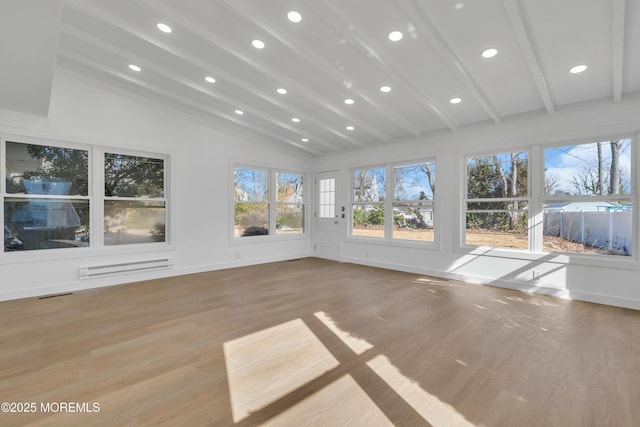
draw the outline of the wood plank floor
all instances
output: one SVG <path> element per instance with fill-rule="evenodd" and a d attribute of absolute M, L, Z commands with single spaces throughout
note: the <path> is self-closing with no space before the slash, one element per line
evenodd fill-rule
<path fill-rule="evenodd" d="M 36 403 L 35 413 L 0 413 L 1 426 L 145 426 L 357 425 L 442 426 L 640 426 L 640 312 L 495 288 L 311 258 L 130 284 L 81 292 L 49 299 L 30 299 L 0 303 L 0 402 Z M 63 412 L 65 402 L 77 403 L 74 412 Z"/>

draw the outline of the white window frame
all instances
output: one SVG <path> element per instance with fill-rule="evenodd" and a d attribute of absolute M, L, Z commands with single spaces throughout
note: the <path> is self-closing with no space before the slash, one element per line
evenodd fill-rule
<path fill-rule="evenodd" d="M 462 197 L 460 229 L 460 247 L 467 250 L 472 249 L 481 249 L 490 248 L 500 251 L 515 252 L 519 253 L 532 251 L 533 245 L 532 236 L 531 234 L 533 213 L 532 208 L 532 166 L 532 149 L 519 147 L 511 148 L 502 147 L 491 150 L 470 153 L 463 156 L 462 171 Z M 527 248 L 513 248 L 497 246 L 468 245 L 466 237 L 467 227 L 466 216 L 469 203 L 506 202 L 510 201 L 527 202 L 528 219 Z M 513 153 L 526 153 L 527 165 L 527 197 L 490 198 L 468 199 L 468 163 L 469 159 L 487 157 L 498 155 L 512 154 Z M 487 212 L 497 212 L 500 210 L 487 210 Z M 485 212 L 483 211 L 472 211 L 475 212 Z"/>
<path fill-rule="evenodd" d="M 231 161 L 229 175 L 229 225 L 229 240 L 231 244 L 238 244 L 262 242 L 270 242 L 280 240 L 291 240 L 308 238 L 309 234 L 309 226 L 308 207 L 310 191 L 308 181 L 308 173 L 288 167 L 281 167 L 274 165 L 267 165 L 245 161 Z M 235 204 L 236 202 L 234 194 L 235 190 L 234 173 L 237 168 L 261 170 L 267 172 L 268 186 L 268 197 L 266 203 L 268 207 L 268 215 L 269 217 L 268 228 L 269 233 L 265 235 L 249 236 L 235 236 Z M 276 230 L 277 214 L 277 209 L 279 205 L 285 205 L 290 203 L 277 202 L 277 173 L 299 175 L 302 177 L 302 191 L 303 229 L 302 233 L 282 234 L 277 234 Z"/>
<path fill-rule="evenodd" d="M 0 193 L 2 212 L 0 219 L 0 226 L 4 231 L 4 198 L 16 196 L 6 192 L 6 142 L 11 142 L 76 149 L 88 151 L 89 155 L 88 168 L 88 196 L 57 196 L 64 199 L 75 198 L 89 200 L 90 218 L 90 241 L 88 247 L 74 248 L 58 248 L 9 252 L 4 252 L 4 242 L 0 255 L 0 265 L 10 263 L 44 261 L 98 255 L 133 253 L 153 251 L 165 251 L 175 249 L 173 241 L 173 225 L 171 202 L 171 153 L 164 151 L 131 150 L 105 144 L 88 144 L 66 139 L 35 137 L 25 134 L 1 133 L 0 138 L 0 174 L 2 178 L 0 185 Z M 165 211 L 165 241 L 123 245 L 113 245 L 107 246 L 103 245 L 104 229 L 104 152 L 147 157 L 160 158 L 164 159 Z"/>
<path fill-rule="evenodd" d="M 96 180 L 100 191 L 99 204 L 99 212 L 96 208 L 96 214 L 99 214 L 99 223 L 94 227 L 99 234 L 95 247 L 115 248 L 136 247 L 142 247 L 163 246 L 171 244 L 171 230 L 172 232 L 169 196 L 170 188 L 169 179 L 170 156 L 166 154 L 136 150 L 123 149 L 112 147 L 100 147 L 99 154 L 95 156 L 95 161 L 100 161 L 100 165 L 95 169 L 101 171 Z M 163 202 L 165 207 L 165 240 L 162 242 L 152 242 L 118 245 L 104 245 L 104 202 L 108 200 L 123 201 L 143 201 Z M 118 154 L 128 156 L 153 158 L 163 160 L 163 188 L 164 192 L 163 197 L 149 198 L 117 197 L 113 196 L 107 196 L 104 191 L 105 187 L 104 174 L 105 153 Z"/>
<path fill-rule="evenodd" d="M 424 163 L 431 163 L 435 165 L 436 173 L 436 184 L 438 172 L 437 171 L 438 165 L 437 156 L 399 161 L 382 164 L 366 165 L 355 167 L 351 167 L 349 171 L 349 209 L 348 232 L 348 239 L 355 240 L 361 240 L 374 244 L 378 243 L 402 247 L 439 249 L 439 218 L 438 209 L 439 205 L 437 192 L 433 196 L 433 219 L 434 241 L 425 241 L 405 239 L 393 237 L 393 223 L 394 219 L 393 210 L 395 204 L 410 203 L 412 201 L 395 201 L 395 168 L 399 167 L 416 165 Z M 354 200 L 355 198 L 353 184 L 355 172 L 361 170 L 373 170 L 376 169 L 385 169 L 385 196 L 383 201 L 375 202 L 358 202 Z M 353 214 L 355 205 L 375 205 L 377 204 L 383 206 L 384 210 L 384 237 L 376 237 L 358 236 L 353 234 Z"/>
<path fill-rule="evenodd" d="M 598 138 L 582 138 L 543 144 L 539 146 L 540 178 L 536 181 L 539 186 L 537 208 L 540 216 L 533 231 L 536 246 L 532 249 L 536 252 L 570 257 L 573 260 L 583 260 L 588 263 L 599 260 L 606 262 L 635 262 L 639 259 L 638 252 L 638 235 L 639 231 L 638 222 L 638 199 L 637 195 L 638 187 L 637 179 L 638 177 L 637 168 L 639 164 L 638 157 L 640 151 L 637 147 L 640 133 L 629 133 L 609 135 Z M 543 210 L 546 203 L 561 202 L 611 202 L 630 201 L 632 205 L 632 229 L 631 233 L 632 243 L 632 254 L 628 256 L 601 254 L 586 254 L 571 252 L 545 251 L 543 247 L 544 238 L 543 233 Z M 631 175 L 629 178 L 631 187 L 629 195 L 610 195 L 562 196 L 546 196 L 545 191 L 545 149 L 576 146 L 629 138 L 631 151 L 630 160 Z"/>

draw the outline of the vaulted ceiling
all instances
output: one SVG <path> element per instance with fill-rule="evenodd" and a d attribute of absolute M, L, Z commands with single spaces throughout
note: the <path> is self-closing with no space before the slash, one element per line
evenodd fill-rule
<path fill-rule="evenodd" d="M 441 132 L 455 132 L 465 125 L 486 121 L 498 124 L 511 116 L 526 113 L 553 114 L 556 110 L 593 100 L 621 101 L 626 94 L 640 90 L 640 0 L 180 0 L 64 0 L 59 24 L 57 64 L 196 116 L 216 126 L 233 127 L 263 139 L 320 155 L 401 141 Z M 492 58 L 482 56 L 489 47 L 498 51 Z M 292 22 L 287 13 L 297 11 L 300 22 Z M 576 65 L 587 65 L 582 73 L 569 72 Z M 401 32 L 402 38 L 394 42 L 390 38 L 391 32 Z M 158 28 L 159 22 L 170 27 L 171 33 Z M 262 41 L 263 48 L 254 48 L 254 41 Z"/>

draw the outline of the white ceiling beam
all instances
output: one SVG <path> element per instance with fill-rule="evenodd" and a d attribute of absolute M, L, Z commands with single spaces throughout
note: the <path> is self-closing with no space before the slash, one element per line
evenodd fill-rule
<path fill-rule="evenodd" d="M 259 72 L 268 74 L 276 80 L 289 82 L 290 87 L 310 104 L 318 105 L 340 117 L 348 117 L 353 124 L 360 130 L 384 142 L 391 142 L 391 137 L 368 123 L 355 117 L 345 116 L 344 112 L 337 108 L 320 94 L 313 92 L 306 86 L 299 83 L 290 77 L 267 64 L 257 62 L 249 56 L 230 47 L 228 43 L 222 38 L 208 29 L 186 18 L 167 6 L 151 0 L 137 0 L 142 4 L 157 14 L 163 15 L 167 19 L 178 24 L 193 35 L 209 45 L 215 45 Z M 358 147 L 364 147 L 367 145 L 354 137 L 339 133 L 338 134 L 342 140 Z M 174 3 L 179 7 L 179 2 Z M 322 125 L 326 128 L 326 123 Z"/>
<path fill-rule="evenodd" d="M 255 111 L 253 107 L 218 93 L 213 93 L 209 89 L 195 83 L 174 72 L 155 63 L 147 65 L 155 72 L 173 80 L 191 90 L 221 100 L 229 105 L 229 111 L 239 108 L 246 112 L 250 112 L 257 117 L 277 125 L 286 130 L 296 134 L 303 134 L 300 130 L 287 123 L 283 123 L 260 111 Z M 116 16 L 109 16 L 106 21 L 104 14 L 96 10 L 92 11 L 76 9 L 76 6 L 68 6 L 83 14 L 86 18 L 102 20 L 105 24 L 116 27 L 121 31 L 157 47 L 170 54 L 186 62 L 193 63 L 204 69 L 212 69 L 209 64 L 198 58 L 183 53 L 179 53 L 165 45 L 163 45 L 121 23 Z M 107 43 L 103 40 L 85 32 L 65 27 L 62 31 L 67 35 L 91 44 L 99 48 L 124 58 L 130 56 L 129 52 L 119 47 Z M 312 132 L 304 132 L 306 136 L 312 141 L 327 148 L 332 151 L 339 151 L 343 148 L 334 141 L 327 141 Z M 227 77 L 241 89 L 251 88 L 251 94 L 255 94 L 250 83 L 240 81 L 227 73 L 219 72 L 218 76 Z M 262 98 L 271 103 L 276 107 L 281 108 L 280 104 L 271 98 L 265 96 Z M 314 119 L 304 116 L 303 120 L 313 123 Z M 218 111 L 217 115 L 225 115 L 226 111 Z M 324 124 L 316 123 L 320 127 L 324 127 Z M 344 135 L 337 133 L 340 137 Z"/>
<path fill-rule="evenodd" d="M 222 5 L 239 19 L 243 19 L 257 27 L 289 49 L 300 59 L 309 63 L 312 68 L 322 70 L 324 75 L 333 79 L 337 85 L 342 86 L 346 76 L 337 69 L 334 64 L 330 63 L 324 58 L 312 51 L 305 48 L 302 44 L 291 38 L 286 36 L 280 31 L 262 20 L 256 19 L 257 14 L 245 2 L 238 0 L 216 0 L 217 3 Z M 420 130 L 399 114 L 393 110 L 374 100 L 365 92 L 360 91 L 357 87 L 351 87 L 350 91 L 366 102 L 384 116 L 394 122 L 408 133 L 412 134 L 417 137 L 420 135 Z"/>
<path fill-rule="evenodd" d="M 363 35 L 352 25 L 348 21 L 343 15 L 336 4 L 331 0 L 311 0 L 307 2 L 307 6 L 313 9 L 315 13 L 325 21 L 325 24 L 331 27 L 346 39 L 352 41 L 350 45 L 356 47 L 360 53 L 371 59 L 380 69 L 385 71 L 395 79 L 402 87 L 405 92 L 432 114 L 446 126 L 453 131 L 457 130 L 457 127 L 451 118 L 447 116 L 433 99 L 429 95 L 424 92 L 423 88 L 411 79 L 400 67 L 396 66 L 394 62 L 385 57 L 373 44 L 369 43 Z M 330 16 L 326 13 L 328 9 L 332 12 Z M 317 5 L 322 3 L 322 8 Z M 336 23 L 340 23 L 339 27 Z"/>
<path fill-rule="evenodd" d="M 625 16 L 626 0 L 613 0 L 612 4 L 613 12 L 612 32 L 613 72 L 613 98 L 614 102 L 619 102 L 622 100 L 623 90 L 624 66 L 624 50 Z"/>
<path fill-rule="evenodd" d="M 518 0 L 502 0 L 503 4 L 520 47 L 546 109 L 549 114 L 555 112 L 555 107 L 545 77 L 543 73 L 524 24 L 517 1 Z"/>
<path fill-rule="evenodd" d="M 454 50 L 448 43 L 435 24 L 429 17 L 433 15 L 429 9 L 426 2 L 413 0 L 409 1 L 399 0 L 395 1 L 403 11 L 415 24 L 417 29 L 421 32 L 436 51 L 440 57 L 454 72 L 461 81 L 471 92 L 474 96 L 476 100 L 491 119 L 496 123 L 501 123 L 501 117 L 497 110 L 492 104 L 488 97 L 482 90 L 480 86 L 456 54 Z"/>
<path fill-rule="evenodd" d="M 272 133 L 259 126 L 251 124 L 232 115 L 194 101 L 191 98 L 177 95 L 168 91 L 164 88 L 114 68 L 88 61 L 86 58 L 74 52 L 67 47 L 61 47 L 59 52 L 58 63 L 73 70 L 81 68 L 87 71 L 90 76 L 101 76 L 103 80 L 124 82 L 131 86 L 137 87 L 143 94 L 166 106 L 173 108 L 177 107 L 210 122 L 223 120 L 234 124 L 236 129 L 250 129 L 254 132 L 254 136 L 261 135 L 272 144 L 285 143 L 315 155 L 325 154 L 325 152 L 306 146 L 299 142 L 284 138 L 281 134 Z"/>

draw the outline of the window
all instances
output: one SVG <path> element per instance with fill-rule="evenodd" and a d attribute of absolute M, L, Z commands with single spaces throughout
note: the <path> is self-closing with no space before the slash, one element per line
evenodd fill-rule
<path fill-rule="evenodd" d="M 319 207 L 318 218 L 333 218 L 336 216 L 335 205 L 335 178 L 326 178 L 324 179 L 320 179 L 318 183 L 319 201 Z"/>
<path fill-rule="evenodd" d="M 465 244 L 473 246 L 487 246 L 507 248 L 528 249 L 528 209 L 529 205 L 528 190 L 528 161 L 526 152 L 519 152 L 467 158 L 465 211 L 466 221 Z"/>
<path fill-rule="evenodd" d="M 234 237 L 262 236 L 267 235 L 298 235 L 304 233 L 305 211 L 303 192 L 303 175 L 300 174 L 261 168 L 237 167 L 234 170 Z"/>
<path fill-rule="evenodd" d="M 32 250 L 81 247 L 90 245 L 90 202 L 88 165 L 89 151 L 65 147 L 6 142 L 5 147 L 6 171 L 4 205 L 4 251 Z"/>
<path fill-rule="evenodd" d="M 633 242 L 633 206 L 631 178 L 631 139 L 615 139 L 605 141 L 547 148 L 544 152 L 543 251 L 626 256 L 631 256 Z"/>
<path fill-rule="evenodd" d="M 435 176 L 436 170 L 434 160 L 396 165 L 387 165 L 383 167 L 357 169 L 353 171 L 352 236 L 385 239 L 434 242 L 434 210 Z M 392 177 L 392 192 L 387 193 L 387 177 Z"/>
<path fill-rule="evenodd" d="M 399 239 L 425 241 L 434 241 L 434 202 L 435 180 L 435 162 L 427 162 L 393 167 L 394 175 L 393 227 L 393 239 Z"/>
<path fill-rule="evenodd" d="M 276 234 L 296 234 L 303 233 L 304 229 L 303 176 L 302 175 L 289 173 L 275 172 L 277 188 L 276 217 Z"/>
<path fill-rule="evenodd" d="M 4 243 L 4 252 L 27 251 L 49 249 L 91 247 L 138 243 L 166 242 L 165 230 L 167 221 L 166 176 L 166 158 L 162 156 L 139 156 L 108 152 L 104 152 L 104 162 L 100 165 L 104 150 L 98 147 L 92 149 L 50 144 L 2 141 L 3 164 L 5 177 L 2 187 Z"/>
<path fill-rule="evenodd" d="M 354 171 L 353 176 L 353 204 L 352 208 L 353 212 L 352 231 L 353 236 L 385 238 L 385 186 L 386 168 L 376 168 L 374 169 L 362 169 Z"/>
<path fill-rule="evenodd" d="M 104 187 L 105 191 L 104 206 L 104 246 L 142 243 L 165 242 L 166 214 L 165 183 L 165 173 L 164 160 L 159 158 L 145 157 L 112 153 L 104 153 Z"/>

